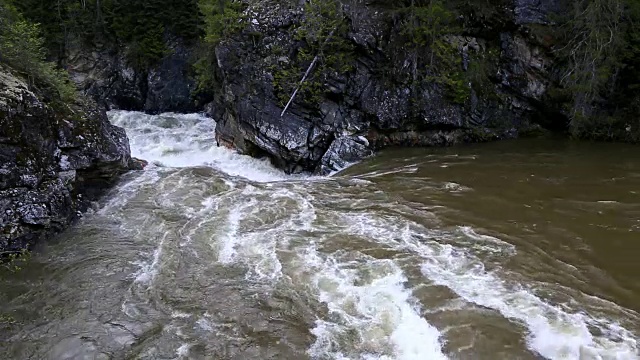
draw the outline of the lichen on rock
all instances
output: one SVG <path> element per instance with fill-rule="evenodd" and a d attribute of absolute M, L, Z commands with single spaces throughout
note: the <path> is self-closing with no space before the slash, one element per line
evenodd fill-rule
<path fill-rule="evenodd" d="M 125 171 L 132 167 L 129 145 L 124 130 L 110 124 L 104 112 L 93 102 L 80 97 L 76 103 L 53 107 L 35 90 L 31 90 L 26 82 L 7 67 L 0 65 L 0 252 L 19 250 L 67 227 L 88 205 L 89 201 L 94 200 Z"/>

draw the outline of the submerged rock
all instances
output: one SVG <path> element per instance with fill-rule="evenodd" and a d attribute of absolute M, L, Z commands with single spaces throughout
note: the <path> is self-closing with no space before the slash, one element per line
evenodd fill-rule
<path fill-rule="evenodd" d="M 6 67 L 0 66 L 0 252 L 21 249 L 68 226 L 94 200 L 124 172 L 133 167 L 128 141 L 124 130 L 110 124 L 104 112 L 95 103 L 81 98 L 74 104 L 54 108 L 43 100 L 43 96 L 31 90 L 23 80 Z"/>

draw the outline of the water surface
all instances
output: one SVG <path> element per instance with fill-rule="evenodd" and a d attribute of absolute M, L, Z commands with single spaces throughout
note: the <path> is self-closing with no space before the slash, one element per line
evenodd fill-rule
<path fill-rule="evenodd" d="M 639 359 L 640 325 L 640 155 L 633 146 L 528 140 L 440 149 L 391 149 L 329 178 L 287 176 L 264 161 L 248 158 L 214 146 L 214 121 L 200 116 L 167 114 L 153 117 L 137 113 L 113 112 L 111 121 L 128 129 L 134 155 L 153 162 L 147 170 L 128 174 L 111 194 L 73 228 L 39 248 L 21 272 L 0 274 L 0 312 L 5 320 L 0 327 L 0 351 L 9 359 L 628 359 Z"/>

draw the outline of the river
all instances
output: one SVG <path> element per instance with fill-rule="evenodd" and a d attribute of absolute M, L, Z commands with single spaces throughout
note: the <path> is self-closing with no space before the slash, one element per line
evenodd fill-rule
<path fill-rule="evenodd" d="M 611 144 L 574 143 L 558 140 L 522 140 L 440 149 L 390 149 L 330 177 L 287 176 L 267 163 L 214 146 L 214 121 L 198 115 L 170 115 L 152 116 L 130 112 L 111 112 L 111 122 L 128 129 L 133 155 L 152 162 L 146 170 L 130 173 L 74 227 L 38 248 L 18 273 L 0 272 L 0 352 L 4 359 L 612 359 L 640 359 L 640 158 L 637 147 Z"/>

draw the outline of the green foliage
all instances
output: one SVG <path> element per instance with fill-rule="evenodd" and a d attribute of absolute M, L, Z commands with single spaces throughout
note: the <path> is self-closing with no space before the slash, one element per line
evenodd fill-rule
<path fill-rule="evenodd" d="M 9 329 L 18 324 L 18 321 L 12 316 L 13 315 L 0 313 L 0 331 Z"/>
<path fill-rule="evenodd" d="M 410 6 L 400 10 L 405 16 L 401 33 L 406 36 L 415 47 L 432 47 L 433 43 L 438 43 L 442 44 L 442 36 L 453 32 L 454 28 L 454 14 L 444 6 L 443 2 L 438 0 L 433 0 L 424 5 L 418 5 L 414 3 Z M 434 47 L 431 51 L 435 56 L 441 49 Z"/>
<path fill-rule="evenodd" d="M 196 93 L 206 93 L 216 86 L 217 81 L 216 74 L 216 67 L 215 48 L 220 42 L 229 37 L 242 31 L 247 26 L 247 18 L 243 15 L 244 5 L 242 2 L 234 0 L 199 0 L 198 5 L 204 20 L 204 37 L 205 43 L 201 48 L 194 64 L 194 69 L 197 85 Z"/>
<path fill-rule="evenodd" d="M 112 29 L 119 40 L 127 45 L 128 51 L 128 57 L 132 65 L 137 68 L 142 69 L 153 65 L 169 52 L 165 45 L 164 38 L 165 27 L 158 17 L 151 17 L 144 14 L 148 7 L 142 2 L 125 3 L 124 1 L 116 1 L 113 10 L 115 15 L 112 25 Z"/>
<path fill-rule="evenodd" d="M 586 1 L 575 1 L 573 14 L 567 25 L 570 29 L 566 45 L 563 49 L 562 55 L 568 59 L 569 65 L 561 80 L 563 85 L 574 93 L 574 100 L 570 110 L 572 125 L 575 129 L 575 122 L 590 117 L 592 113 L 592 106 L 600 99 L 602 91 L 617 68 L 617 57 L 609 55 L 617 53 L 621 43 L 621 33 L 619 29 L 623 14 L 620 0 L 596 0 Z"/>
<path fill-rule="evenodd" d="M 166 46 L 166 38 L 168 34 L 186 39 L 197 39 L 201 33 L 201 22 L 197 0 L 190 0 L 177 2 L 168 0 L 140 0 L 136 1 L 120 0 L 113 0 L 110 12 L 111 30 L 119 42 L 126 44 L 128 51 L 128 57 L 134 67 L 144 69 L 154 65 L 163 57 L 168 54 L 169 50 Z"/>
<path fill-rule="evenodd" d="M 496 98 L 495 87 L 489 75 L 496 73 L 499 61 L 499 49 L 489 47 L 483 51 L 475 52 L 470 52 L 469 57 L 469 62 L 468 67 L 465 73 L 465 78 L 475 92 L 479 94 L 482 94 L 490 98 Z"/>
<path fill-rule="evenodd" d="M 433 0 L 425 2 L 413 1 L 407 6 L 396 11 L 402 19 L 401 24 L 401 35 L 403 35 L 410 50 L 413 54 L 413 67 L 411 76 L 414 87 L 424 82 L 440 84 L 444 88 L 447 95 L 455 103 L 463 104 L 468 100 L 470 92 L 469 82 L 462 67 L 462 58 L 460 52 L 460 45 L 451 35 L 459 33 L 455 13 L 440 0 Z"/>
<path fill-rule="evenodd" d="M 78 39 L 90 45 L 97 43 L 106 43 L 110 45 L 123 44 L 128 50 L 128 58 L 134 66 L 144 68 L 154 64 L 167 53 L 166 42 L 168 34 L 188 40 L 196 40 L 202 35 L 202 20 L 199 13 L 197 0 L 183 0 L 179 1 L 167 0 L 61 0 L 53 1 L 31 0 L 15 0 L 15 5 L 29 20 L 40 25 L 45 35 L 48 49 L 54 58 L 63 58 L 69 40 Z"/>
<path fill-rule="evenodd" d="M 444 86 L 446 93 L 454 103 L 463 104 L 468 100 L 470 91 L 467 80 L 462 68 L 462 59 L 459 49 L 459 45 L 455 42 L 447 42 L 442 39 L 435 39 L 431 45 L 431 56 L 436 58 L 436 62 L 431 63 L 429 66 L 430 72 L 424 77 L 428 81 L 432 81 Z"/>
<path fill-rule="evenodd" d="M 500 33 L 513 27 L 510 23 L 513 14 L 510 13 L 514 3 L 513 0 L 448 0 L 446 3 L 450 9 L 454 9 L 458 19 L 462 28 L 462 32 L 469 34 L 478 34 L 488 38 L 496 36 Z"/>
<path fill-rule="evenodd" d="M 216 72 L 216 65 L 215 52 L 213 47 L 207 47 L 197 58 L 193 66 L 197 86 L 195 90 L 196 94 L 206 93 L 211 89 L 215 88 L 217 83 Z"/>
<path fill-rule="evenodd" d="M 31 255 L 29 251 L 25 249 L 18 251 L 10 251 L 0 252 L 0 269 L 11 272 L 16 272 L 21 270 L 21 264 L 22 264 L 30 259 Z"/>
<path fill-rule="evenodd" d="M 198 4 L 201 12 L 204 16 L 205 32 L 205 41 L 212 45 L 216 45 L 224 39 L 243 30 L 246 26 L 247 17 L 243 15 L 244 5 L 240 1 L 228 0 L 200 0 Z"/>
<path fill-rule="evenodd" d="M 640 98 L 640 34 L 640 4 L 635 0 L 581 0 L 574 3 L 573 12 L 569 14 L 564 24 L 565 35 L 562 46 L 557 50 L 558 58 L 566 63 L 561 79 L 561 83 L 570 95 L 566 108 L 570 121 L 570 132 L 574 137 L 604 140 L 623 140 L 637 142 L 640 138 L 640 131 L 638 125 L 636 104 Z"/>
<path fill-rule="evenodd" d="M 15 319 L 10 315 L 0 314 L 0 328 L 5 327 L 5 328 L 16 323 Z"/>
<path fill-rule="evenodd" d="M 0 4 L 0 60 L 26 76 L 32 86 L 36 86 L 49 91 L 54 99 L 59 99 L 66 102 L 72 102 L 76 96 L 76 90 L 65 71 L 58 68 L 54 63 L 46 61 L 46 50 L 44 46 L 44 40 L 40 35 L 40 29 L 38 25 L 30 23 L 23 19 L 13 6 L 6 4 Z"/>
<path fill-rule="evenodd" d="M 280 64 L 272 68 L 274 79 L 273 83 L 275 92 L 280 101 L 280 105 L 284 107 L 288 101 L 296 87 L 300 86 L 298 99 L 307 104 L 313 106 L 318 105 L 327 90 L 326 83 L 330 77 L 346 73 L 353 70 L 354 52 L 354 45 L 346 38 L 349 28 L 340 2 L 336 0 L 305 3 L 303 20 L 293 31 L 293 38 L 303 44 L 298 50 L 295 59 L 285 64 Z M 303 83 L 299 82 L 315 59 L 315 64 L 308 77 Z M 276 56 L 281 54 L 273 51 Z"/>

